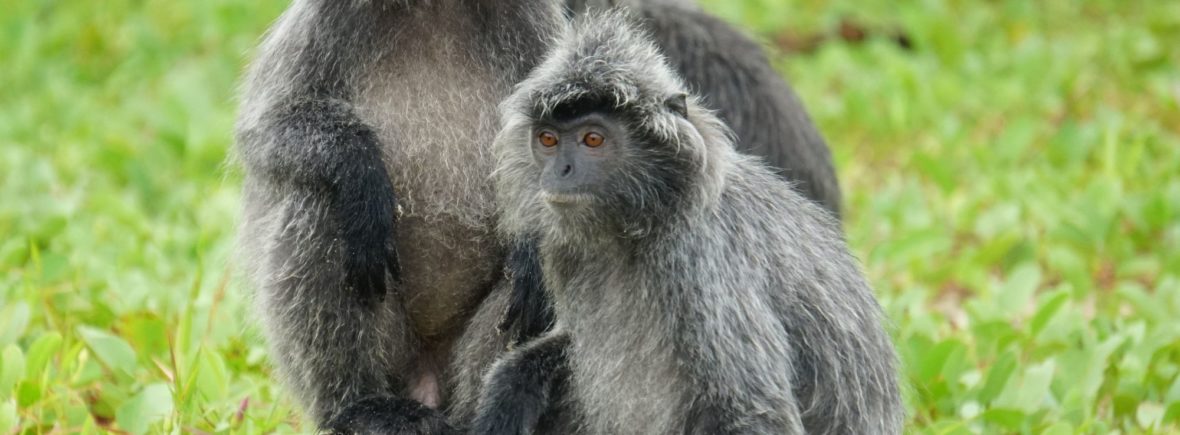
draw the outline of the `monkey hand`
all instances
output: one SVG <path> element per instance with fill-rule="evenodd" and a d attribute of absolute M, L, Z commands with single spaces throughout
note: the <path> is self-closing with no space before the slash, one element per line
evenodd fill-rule
<path fill-rule="evenodd" d="M 472 424 L 472 435 L 502 435 L 529 434 L 534 432 L 543 415 L 549 411 L 552 399 L 568 375 L 569 369 L 565 358 L 566 350 L 570 345 L 570 337 L 566 332 L 555 331 L 528 344 L 524 347 L 512 352 L 495 362 L 489 370 L 479 402 L 476 416 Z"/>
<path fill-rule="evenodd" d="M 501 402 L 496 404 L 495 409 L 482 411 L 473 423 L 470 434 L 475 435 L 524 435 L 533 433 L 540 416 L 538 411 L 530 406 L 519 406 L 519 404 Z"/>
<path fill-rule="evenodd" d="M 513 343 L 518 345 L 539 337 L 551 329 L 554 319 L 552 303 L 544 290 L 539 253 L 539 238 L 533 237 L 517 241 L 510 251 L 506 266 L 508 275 L 512 282 L 511 298 L 506 312 L 498 327 L 500 331 L 514 334 Z"/>
<path fill-rule="evenodd" d="M 451 435 L 459 433 L 439 412 L 413 400 L 387 396 L 376 396 L 361 400 L 345 408 L 325 425 L 325 432 L 332 434 L 386 434 L 409 435 Z"/>
<path fill-rule="evenodd" d="M 398 206 L 390 179 L 378 161 L 366 168 L 360 176 L 338 189 L 336 208 L 345 250 L 343 265 L 346 284 L 366 304 L 382 303 L 387 292 L 387 273 L 394 283 L 400 281 L 400 264 L 394 240 Z"/>

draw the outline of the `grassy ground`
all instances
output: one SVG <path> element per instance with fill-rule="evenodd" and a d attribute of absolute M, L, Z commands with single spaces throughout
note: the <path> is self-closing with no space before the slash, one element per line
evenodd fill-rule
<path fill-rule="evenodd" d="M 1004 0 L 842 1 L 710 0 L 711 9 L 794 52 L 779 58 L 833 147 L 847 196 L 847 233 L 892 320 L 909 388 L 910 430 L 916 433 L 1162 433 L 1180 430 L 1180 102 L 1180 2 L 1099 0 L 1085 2 Z M 235 81 L 256 40 L 286 2 L 64 0 L 49 2 L 9 2 L 0 18 L 0 285 L 0 433 L 127 431 L 259 432 L 308 430 L 280 389 L 271 382 L 265 346 L 251 318 L 247 291 L 231 279 L 230 254 L 238 204 L 239 175 L 225 164 L 234 114 Z M 856 18 L 848 36 L 867 29 L 868 39 L 832 38 L 843 16 Z M 913 48 L 893 42 L 900 31 Z"/>

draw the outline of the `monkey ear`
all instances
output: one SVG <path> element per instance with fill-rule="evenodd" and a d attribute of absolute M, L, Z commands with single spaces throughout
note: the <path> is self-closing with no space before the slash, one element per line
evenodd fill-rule
<path fill-rule="evenodd" d="M 682 117 L 687 118 L 687 94 L 683 93 L 677 93 L 667 98 L 664 103 L 667 108 Z"/>

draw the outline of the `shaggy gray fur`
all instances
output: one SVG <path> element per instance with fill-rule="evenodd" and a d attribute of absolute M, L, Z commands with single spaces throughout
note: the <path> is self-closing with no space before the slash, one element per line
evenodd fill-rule
<path fill-rule="evenodd" d="M 569 10 L 575 13 L 581 13 L 590 10 L 604 10 L 619 7 L 643 7 L 651 5 L 673 5 L 686 8 L 699 9 L 696 0 L 565 0 L 566 6 Z"/>
<path fill-rule="evenodd" d="M 493 234 L 493 191 L 487 179 L 492 170 L 491 143 L 498 128 L 495 107 L 540 59 L 553 35 L 565 24 L 555 0 L 295 0 L 269 32 L 248 74 L 237 129 L 238 155 L 246 170 L 242 243 L 247 271 L 258 289 L 258 302 L 282 380 L 318 426 L 340 432 L 432 433 L 449 430 L 436 408 L 448 406 L 452 374 L 448 367 L 473 365 L 451 361 L 455 341 L 467 327 L 493 340 L 498 319 L 468 324 L 479 303 L 502 278 L 504 250 Z"/>
<path fill-rule="evenodd" d="M 562 0 L 571 16 L 615 6 L 623 8 L 633 15 L 650 35 L 673 68 L 705 107 L 716 110 L 716 115 L 734 131 L 736 149 L 743 153 L 761 158 L 804 196 L 819 203 L 838 217 L 841 213 L 841 193 L 827 145 L 790 86 L 770 64 L 760 45 L 734 27 L 700 9 L 694 0 Z M 552 326 L 552 308 L 542 289 L 540 267 L 531 260 L 537 256 L 535 238 L 516 241 L 508 262 L 514 284 L 503 326 L 518 342 L 537 337 Z"/>
<path fill-rule="evenodd" d="M 841 193 L 828 146 L 790 85 L 771 65 L 760 45 L 734 27 L 701 9 L 694 0 L 565 0 L 568 8 L 576 13 L 618 6 L 630 12 L 660 49 L 675 72 L 679 74 L 691 92 L 699 96 L 701 105 L 712 110 L 734 132 L 736 148 L 743 153 L 761 157 L 784 178 L 792 181 L 795 189 L 837 215 L 841 214 Z"/>
<path fill-rule="evenodd" d="M 558 343 L 570 341 L 559 353 L 570 373 L 565 397 L 575 412 L 579 432 L 598 434 L 756 433 L 899 434 L 903 416 L 892 345 L 882 326 L 883 316 L 855 261 L 845 246 L 836 219 L 793 190 L 766 165 L 736 152 L 724 123 L 689 96 L 687 118 L 667 108 L 666 98 L 687 91 L 653 44 L 619 13 L 587 16 L 566 34 L 551 55 L 502 105 L 504 127 L 495 143 L 497 199 L 502 212 L 500 229 L 509 239 L 540 231 L 544 281 L 555 302 L 557 326 L 551 334 L 502 358 L 489 374 L 477 422 L 500 421 L 507 412 L 537 414 L 521 406 L 564 405 L 550 396 L 552 385 L 525 392 L 530 378 L 517 376 L 532 358 L 549 362 Z M 612 177 L 612 184 L 577 213 L 559 212 L 545 203 L 538 182 L 540 169 L 532 151 L 533 127 L 556 108 L 579 100 L 611 100 L 616 112 L 630 114 L 633 136 L 646 140 L 643 146 L 611 151 L 625 154 L 627 163 Z M 494 399 L 524 396 L 535 400 L 508 403 Z"/>

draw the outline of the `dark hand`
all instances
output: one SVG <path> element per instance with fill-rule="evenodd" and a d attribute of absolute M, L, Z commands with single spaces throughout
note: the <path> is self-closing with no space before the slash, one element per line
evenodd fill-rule
<path fill-rule="evenodd" d="M 394 283 L 400 280 L 399 260 L 394 240 L 398 206 L 391 182 L 379 160 L 366 167 L 361 167 L 363 174 L 350 174 L 355 176 L 351 182 L 338 184 L 336 208 L 345 248 L 344 270 L 346 283 L 365 304 L 382 303 L 387 292 L 387 273 Z"/>
<path fill-rule="evenodd" d="M 506 267 L 508 276 L 512 281 L 511 296 L 508 309 L 499 326 L 500 331 L 513 333 L 513 344 L 520 344 L 541 336 L 551 328 L 554 322 L 554 317 L 552 303 L 543 288 L 542 271 L 539 254 L 539 241 L 536 237 L 516 242 L 510 252 Z"/>
<path fill-rule="evenodd" d="M 561 394 L 562 386 L 569 375 L 566 353 L 570 345 L 569 335 L 562 333 L 553 333 L 535 341 L 526 348 L 517 350 L 504 357 L 494 365 L 487 377 L 481 395 L 477 414 L 472 424 L 472 435 L 510 435 L 534 433 L 545 415 L 551 412 L 554 396 Z"/>
<path fill-rule="evenodd" d="M 408 435 L 447 435 L 458 434 L 457 430 L 450 426 L 439 412 L 410 399 L 404 399 L 386 396 L 368 398 L 355 403 L 344 409 L 325 425 L 326 432 L 333 434 L 385 434 Z"/>

